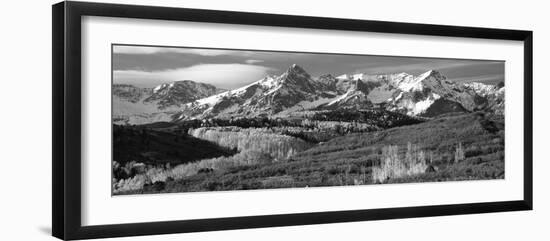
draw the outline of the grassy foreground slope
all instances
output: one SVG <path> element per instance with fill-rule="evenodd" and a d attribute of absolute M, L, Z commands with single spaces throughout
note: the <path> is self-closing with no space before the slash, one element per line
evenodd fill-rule
<path fill-rule="evenodd" d="M 399 159 L 407 158 L 407 146 L 411 143 L 424 153 L 430 165 L 424 173 L 389 179 L 383 183 L 410 182 L 426 182 L 460 180 L 498 179 L 504 177 L 504 120 L 498 116 L 491 116 L 481 113 L 468 114 L 443 116 L 423 123 L 367 133 L 348 134 L 317 145 L 295 155 L 287 160 L 264 164 L 241 166 L 206 173 L 202 173 L 176 180 L 168 180 L 161 186 L 146 186 L 141 190 L 129 191 L 134 193 L 177 192 L 276 188 L 326 186 L 355 185 L 379 183 L 372 178 L 372 168 L 379 165 L 385 157 L 383 149 L 389 146 L 397 146 Z M 463 156 L 458 160 L 455 155 L 458 146 L 462 147 Z"/>
<path fill-rule="evenodd" d="M 404 151 L 408 143 L 416 144 L 422 149 L 433 154 L 434 161 L 444 163 L 451 161 L 457 144 L 461 142 L 470 156 L 476 156 L 482 153 L 493 153 L 504 149 L 504 126 L 503 121 L 497 117 L 487 116 L 481 112 L 472 114 L 444 116 L 427 122 L 415 125 L 403 126 L 375 132 L 367 133 L 352 134 L 333 139 L 327 142 L 298 154 L 295 158 L 299 160 L 307 160 L 324 161 L 336 158 L 348 158 L 375 157 L 381 148 L 388 145 L 397 145 Z"/>

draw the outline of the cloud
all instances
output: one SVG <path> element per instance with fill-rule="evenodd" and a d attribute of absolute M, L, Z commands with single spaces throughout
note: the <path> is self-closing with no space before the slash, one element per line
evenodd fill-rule
<path fill-rule="evenodd" d="M 113 48 L 113 53 L 128 54 L 145 54 L 168 53 L 176 53 L 193 54 L 205 56 L 211 56 L 228 55 L 233 53 L 236 51 L 226 50 L 209 49 L 183 48 L 157 47 L 143 46 L 132 46 L 115 45 Z"/>
<path fill-rule="evenodd" d="M 230 89 L 234 89 L 258 80 L 266 76 L 275 69 L 263 66 L 244 64 L 200 64 L 184 68 L 173 69 L 167 70 L 150 72 L 137 70 L 117 70 L 113 72 L 114 83 L 120 83 L 133 84 L 137 86 L 150 87 L 163 83 L 181 80 L 191 80 L 199 82 L 208 83 L 221 88 Z"/>
<path fill-rule="evenodd" d="M 263 60 L 249 59 L 244 62 L 248 64 L 253 64 L 265 62 Z"/>

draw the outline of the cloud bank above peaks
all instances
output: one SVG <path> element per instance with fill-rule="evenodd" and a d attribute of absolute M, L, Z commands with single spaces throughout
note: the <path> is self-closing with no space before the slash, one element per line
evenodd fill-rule
<path fill-rule="evenodd" d="M 276 70 L 272 68 L 257 65 L 232 63 L 230 64 L 202 64 L 194 65 L 189 67 L 157 71 L 125 70 L 115 70 L 113 73 L 113 80 L 115 84 L 131 84 L 142 87 L 152 87 L 159 84 L 182 80 L 192 80 L 197 82 L 208 83 L 220 88 L 229 89 L 237 88 L 262 78 Z"/>
<path fill-rule="evenodd" d="M 316 77 L 326 74 L 338 75 L 363 73 L 368 74 L 385 74 L 406 72 L 410 74 L 417 75 L 432 69 L 438 70 L 450 80 L 461 82 L 477 81 L 487 83 L 497 83 L 504 79 L 504 61 L 489 60 L 448 59 L 436 58 L 388 56 L 312 53 L 290 52 L 259 50 L 218 49 L 179 47 L 163 47 L 128 45 L 113 45 L 113 63 L 114 83 L 124 83 L 144 87 L 152 87 L 159 84 L 180 80 L 190 80 L 209 83 L 221 88 L 232 89 L 244 86 L 260 79 L 269 74 L 282 74 L 291 64 L 297 64 L 304 68 L 311 76 Z"/>

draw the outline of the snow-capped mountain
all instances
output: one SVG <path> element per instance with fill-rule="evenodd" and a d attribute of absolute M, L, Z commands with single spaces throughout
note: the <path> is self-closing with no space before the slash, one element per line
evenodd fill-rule
<path fill-rule="evenodd" d="M 450 81 L 436 71 L 432 70 L 418 76 L 399 83 L 399 87 L 402 91 L 395 97 L 388 101 L 391 110 L 403 111 L 410 115 L 414 115 L 433 116 L 448 112 L 456 112 L 484 110 L 501 113 L 500 107 L 504 108 L 504 95 L 497 94 L 497 92 L 504 93 L 504 88 L 499 88 L 496 86 L 473 82 L 468 84 L 464 84 Z M 499 107 L 497 102 L 502 103 Z"/>
<path fill-rule="evenodd" d="M 468 111 L 474 110 L 477 105 L 477 94 L 465 88 L 461 85 L 448 80 L 437 71 L 431 70 L 418 76 L 409 77 L 398 83 L 399 91 L 396 96 L 388 100 L 390 110 L 398 111 L 402 111 L 410 115 L 426 115 L 430 116 L 437 115 L 443 112 Z"/>
<path fill-rule="evenodd" d="M 143 89 L 128 85 L 113 85 L 114 118 L 116 123 L 140 124 L 158 121 L 175 121 L 192 119 L 213 118 L 258 117 L 258 116 L 281 117 L 298 116 L 302 113 L 310 113 L 320 110 L 346 108 L 364 109 L 373 108 L 381 108 L 414 116 L 435 116 L 450 112 L 466 112 L 483 110 L 500 114 L 504 113 L 504 85 L 489 85 L 473 82 L 465 84 L 451 81 L 437 71 L 431 70 L 417 76 L 405 73 L 369 75 L 364 73 L 354 74 L 346 74 L 335 77 L 329 74 L 314 78 L 299 66 L 294 64 L 280 75 L 271 75 L 240 88 L 222 92 L 214 86 L 190 81 L 181 81 L 160 85 L 152 89 Z"/>
<path fill-rule="evenodd" d="M 382 75 L 369 75 L 365 74 L 343 75 L 336 78 L 342 81 L 357 82 L 356 86 L 362 85 L 362 88 L 355 88 L 351 87 L 348 92 L 329 105 L 348 103 L 353 99 L 366 105 L 368 100 L 374 105 L 383 106 L 389 110 L 405 113 L 411 115 L 433 116 L 448 112 L 461 112 L 474 111 L 484 109 L 496 112 L 501 113 L 499 108 L 503 107 L 503 96 L 497 93 L 504 93 L 503 87 L 496 86 L 473 82 L 468 84 L 462 84 L 450 81 L 438 71 L 431 70 L 417 76 L 415 76 L 405 73 Z"/>
<path fill-rule="evenodd" d="M 170 121 L 173 119 L 172 115 L 178 113 L 183 105 L 189 102 L 221 92 L 221 90 L 211 85 L 187 80 L 166 84 L 162 84 L 154 88 L 140 88 L 132 85 L 124 84 L 115 84 L 112 86 L 113 92 L 113 118 L 115 123 L 124 124 L 138 124 L 162 121 Z"/>
<path fill-rule="evenodd" d="M 431 70 L 417 76 L 404 73 L 375 75 L 363 74 L 346 74 L 335 77 L 329 74 L 323 75 L 318 78 L 312 78 L 304 69 L 297 65 L 292 65 L 288 70 L 279 76 L 268 76 L 249 85 L 185 104 L 176 119 L 180 120 L 200 118 L 213 118 L 250 117 L 261 116 L 284 117 L 292 113 L 303 111 L 312 111 L 322 109 L 351 108 L 383 108 L 412 115 L 433 116 L 448 112 L 465 112 L 486 109 L 497 112 L 499 107 L 503 107 L 503 97 L 504 89 L 495 86 L 478 83 L 462 84 L 450 81 L 437 71 Z"/>
<path fill-rule="evenodd" d="M 152 90 L 152 94 L 143 101 L 148 102 L 155 102 L 156 100 L 158 106 L 161 110 L 168 107 L 175 106 L 179 107 L 184 104 L 191 102 L 198 99 L 213 95 L 221 91 L 214 86 L 209 84 L 202 83 L 198 83 L 190 80 L 186 80 L 182 81 L 178 81 L 167 84 L 163 84 L 156 87 Z"/>
<path fill-rule="evenodd" d="M 297 65 L 292 65 L 288 70 L 279 76 L 268 76 L 260 80 L 243 87 L 225 92 L 189 103 L 184 106 L 178 119 L 214 117 L 224 118 L 269 115 L 273 115 L 296 106 L 300 106 L 304 104 L 321 102 L 317 105 L 323 103 L 322 100 L 327 99 L 336 95 L 322 91 L 323 87 L 318 81 L 314 81 L 310 75 Z"/>
<path fill-rule="evenodd" d="M 464 84 L 464 87 L 469 89 L 473 91 L 483 98 L 481 98 L 482 104 L 477 109 L 483 109 L 491 111 L 498 114 L 504 114 L 504 110 L 505 92 L 504 82 L 500 82 L 499 84 L 495 85 L 487 85 L 480 83 L 473 82 L 471 83 Z"/>

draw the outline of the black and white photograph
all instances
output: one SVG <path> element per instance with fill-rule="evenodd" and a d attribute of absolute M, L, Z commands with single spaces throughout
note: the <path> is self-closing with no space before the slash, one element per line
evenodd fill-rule
<path fill-rule="evenodd" d="M 548 66 L 550 47 L 550 22 L 544 1 L 438 1 L 434 0 L 338 1 L 290 0 L 266 1 L 238 0 L 162 1 L 152 0 L 28 0 L 7 2 L 2 13 L 2 48 L 4 90 L 2 94 L 2 191 L 0 240 L 57 240 L 216 241 L 223 240 L 256 241 L 307 240 L 323 241 L 345 239 L 448 241 L 483 240 L 550 240 L 547 223 L 550 218 L 548 142 L 550 127 Z"/>
<path fill-rule="evenodd" d="M 317 187 L 505 179 L 504 142 L 505 111 L 504 61 L 368 55 L 266 51 L 130 45 L 114 44 L 112 48 L 112 195 L 289 188 L 312 188 Z"/>

